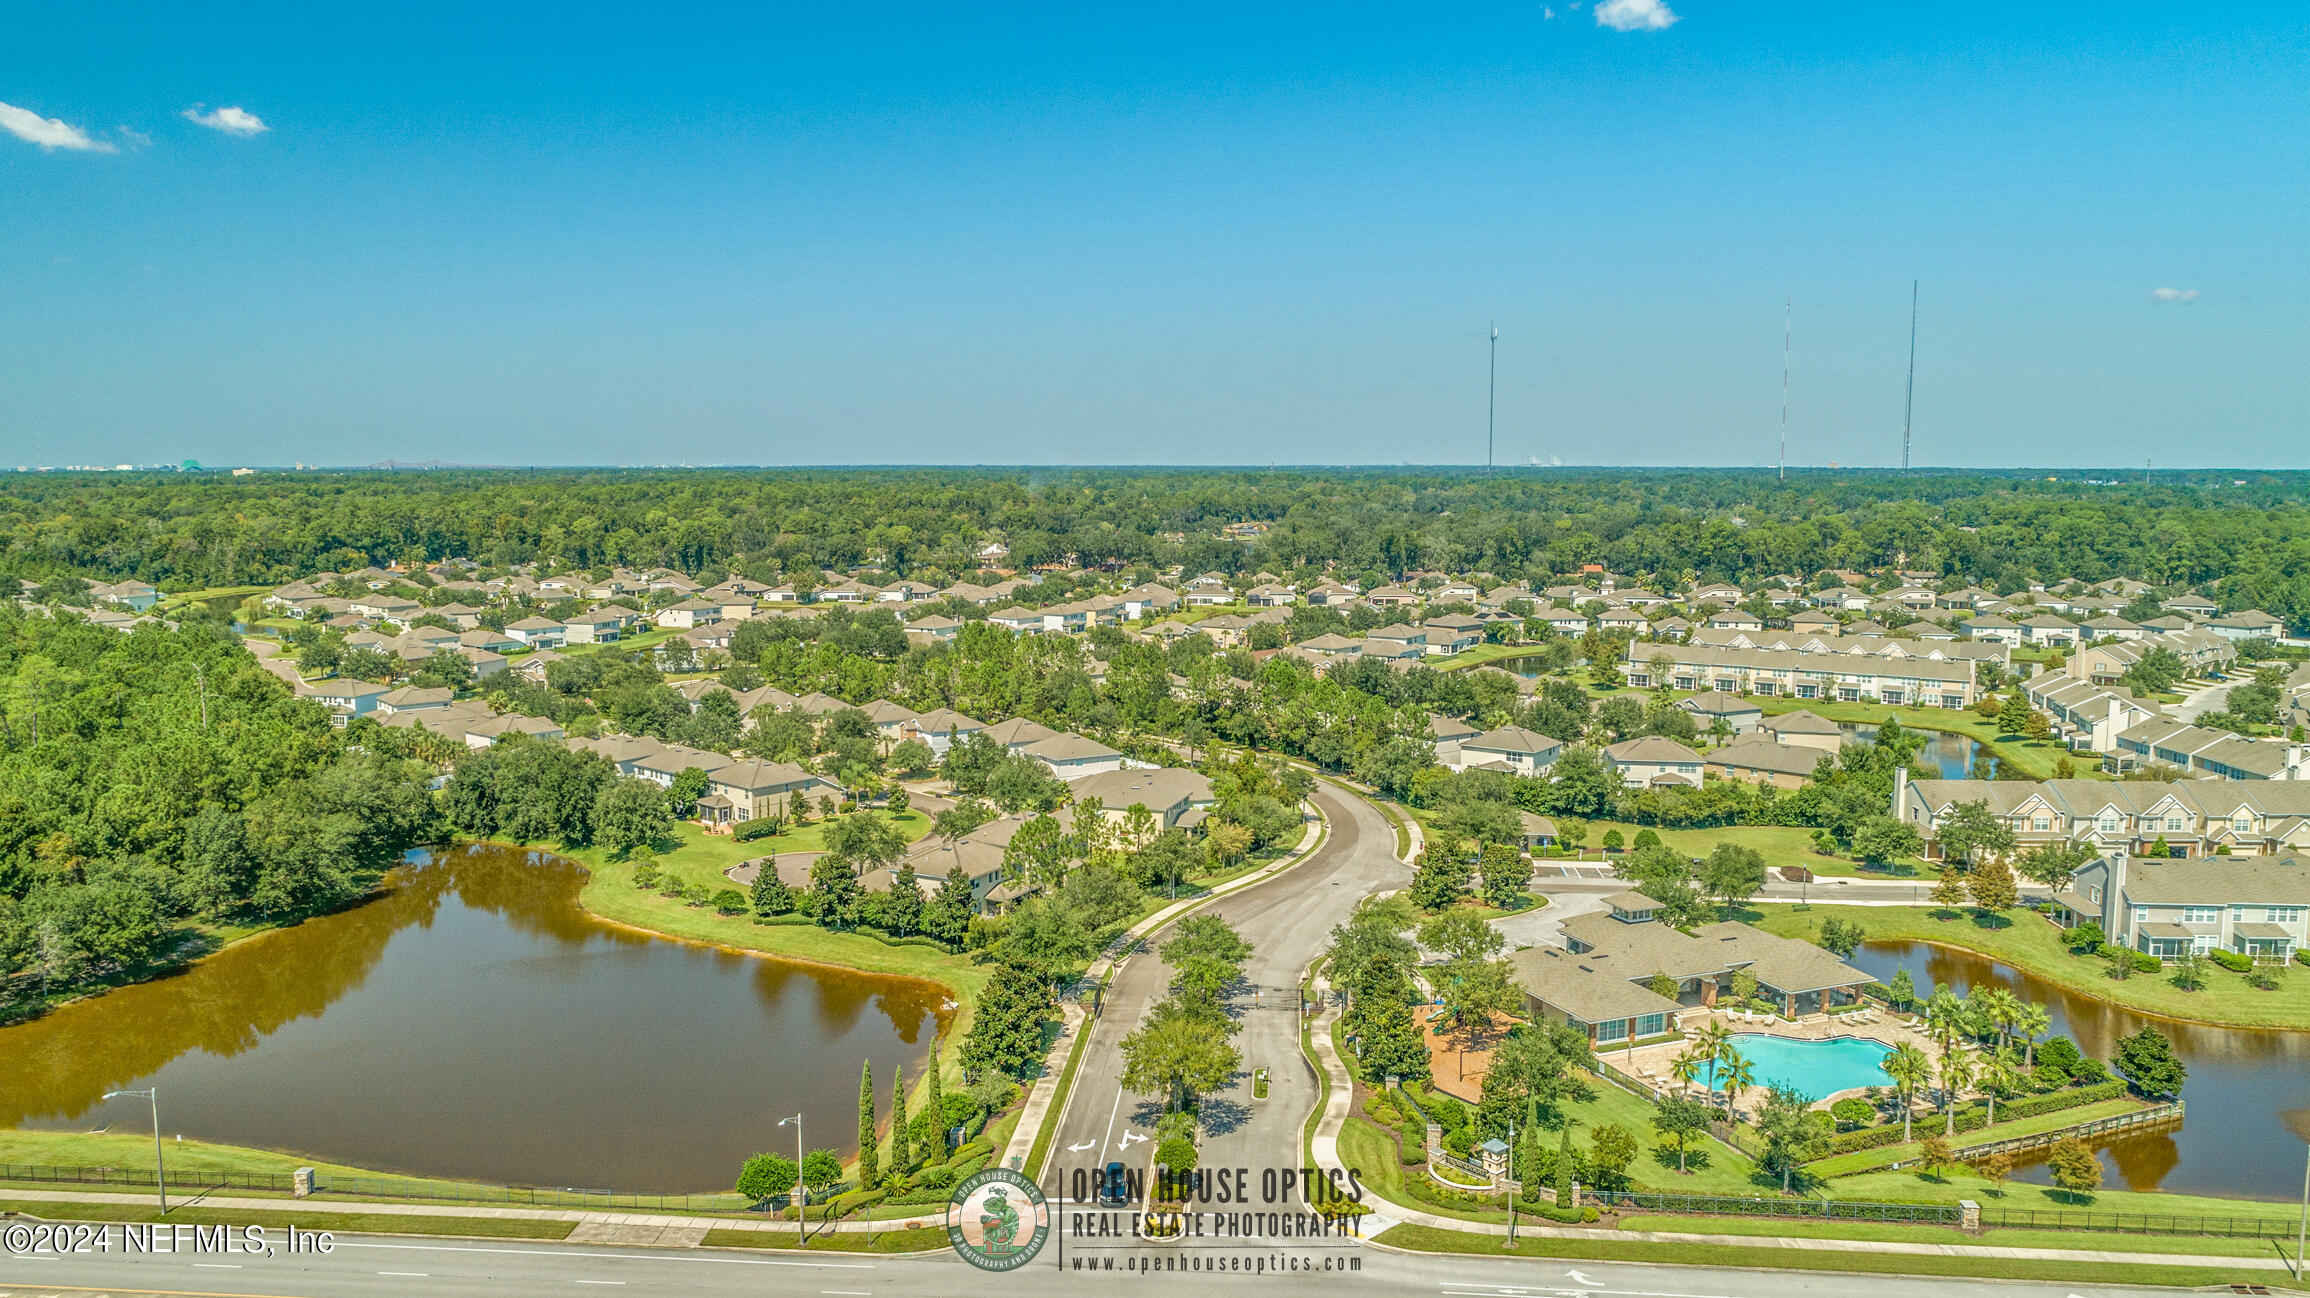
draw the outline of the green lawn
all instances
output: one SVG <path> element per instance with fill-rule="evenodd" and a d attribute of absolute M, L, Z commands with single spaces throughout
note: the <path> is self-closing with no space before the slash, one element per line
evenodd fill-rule
<path fill-rule="evenodd" d="M 2121 1098 L 2036 1116 L 2013 1122 L 2001 1122 L 1987 1128 L 1961 1133 L 1955 1139 L 1962 1146 L 2041 1133 L 2130 1112 L 2145 1107 L 2140 1101 Z M 1923 1138 L 1943 1133 L 1945 1121 L 1940 1115 L 1919 1115 L 1912 1126 L 1912 1134 L 1919 1139 L 1908 1144 L 1857 1151 L 1805 1165 L 1807 1173 L 1818 1178 L 1835 1178 L 1879 1168 L 1915 1157 L 1921 1152 Z"/>
<path fill-rule="evenodd" d="M 1583 1144 L 1596 1127 L 1614 1122 L 1636 1135 L 1641 1154 L 1629 1173 L 1641 1188 L 1692 1194 L 1752 1195 L 1759 1191 L 1753 1159 L 1713 1138 L 1698 1139 L 1686 1153 L 1687 1173 L 1679 1174 L 1673 1150 L 1655 1148 L 1658 1141 L 1650 1126 L 1652 1103 L 1618 1086 L 1589 1074 L 1595 1098 L 1587 1102 L 1565 1105 L 1565 1111 L 1577 1124 L 1573 1140 Z"/>
<path fill-rule="evenodd" d="M 1897 1254 L 1878 1255 L 1840 1250 L 1812 1252 L 1787 1248 L 1617 1240 L 1601 1229 L 1593 1239 L 1521 1236 L 1512 1249 L 1503 1238 L 1406 1224 L 1395 1226 L 1376 1238 L 1380 1244 L 1421 1252 L 1752 1268 L 1776 1271 L 1801 1270 L 1868 1274 L 1991 1277 L 2076 1283 L 2080 1264 L 2068 1261 Z M 2282 1278 L 2282 1272 L 2213 1268 L 2096 1264 L 2092 1270 L 2095 1281 L 2183 1288 L 2238 1284 L 2271 1285 Z"/>
<path fill-rule="evenodd" d="M 1347 1119 L 1339 1138 L 1339 1159 L 1344 1168 L 1353 1170 L 1366 1188 L 1386 1200 L 1426 1212 L 1480 1222 L 1506 1223 L 1508 1214 L 1503 1210 L 1468 1210 L 1439 1207 L 1412 1196 L 1403 1188 L 1406 1177 L 1426 1177 L 1425 1167 L 1404 1167 L 1394 1140 L 1366 1117 L 1356 1114 Z"/>
<path fill-rule="evenodd" d="M 1424 660 L 1424 664 L 1438 670 L 1458 670 L 1538 655 L 1546 651 L 1543 646 L 1487 643 L 1458 654 Z"/>
<path fill-rule="evenodd" d="M 2051 1230 L 1990 1229 L 1977 1238 L 1952 1227 L 1844 1220 L 1832 1221 L 1753 1217 L 1683 1216 L 1668 1214 L 1634 1214 L 1620 1219 L 1620 1229 L 1632 1231 L 1662 1231 L 1770 1237 L 1795 1237 L 1958 1244 L 1980 1244 L 2004 1247 L 2096 1250 L 2145 1253 L 2177 1253 L 2264 1258 L 2271 1256 L 2271 1243 L 2265 1239 Z"/>
<path fill-rule="evenodd" d="M 850 1232 L 813 1235 L 801 1251 L 818 1252 L 887 1254 L 942 1251 L 949 1246 L 944 1227 L 928 1227 L 914 1230 L 901 1229 L 870 1234 Z M 743 1230 L 719 1228 L 708 1230 L 702 1242 L 702 1247 L 780 1250 L 796 1251 L 798 1232 Z M 928 1218 L 939 1214 L 933 1204 L 915 1215 Z"/>
<path fill-rule="evenodd" d="M 830 931 L 813 925 L 758 925 L 748 915 L 722 916 L 707 906 L 696 906 L 633 887 L 631 863 L 611 859 L 599 849 L 577 849 L 567 854 L 587 865 L 591 874 L 579 895 L 582 906 L 605 919 L 677 938 L 875 973 L 922 978 L 945 985 L 966 1007 L 987 976 L 986 970 L 964 957 L 917 945 L 892 945 L 863 934 Z M 659 865 L 684 880 L 715 889 L 734 886 L 720 873 L 722 867 L 764 852 L 779 838 L 737 845 L 725 837 L 707 837 L 684 825 L 684 846 L 659 858 Z"/>
<path fill-rule="evenodd" d="M 1757 697 L 1752 699 L 1767 716 L 1805 709 L 1832 721 L 1876 725 L 1892 715 L 1907 727 L 1958 733 L 1979 741 L 1998 758 L 2006 778 L 2053 779 L 2057 762 L 2064 756 L 2071 757 L 2077 778 L 2102 778 L 2098 759 L 2089 755 L 2073 755 L 2057 743 L 2030 740 L 2004 731 L 1996 724 L 1971 711 L 1775 697 Z"/>
<path fill-rule="evenodd" d="M 278 1211 L 239 1209 L 224 1210 L 194 1206 L 173 1206 L 164 1219 L 155 1206 L 31 1200 L 0 1200 L 0 1210 L 60 1221 L 166 1222 L 188 1225 L 261 1225 L 277 1231 L 293 1226 L 302 1231 L 328 1231 L 349 1234 L 445 1235 L 554 1240 L 564 1239 L 578 1223 L 571 1221 L 484 1217 L 462 1217 L 388 1213 L 340 1213 L 304 1208 Z"/>
<path fill-rule="evenodd" d="M 1706 857 L 1718 843 L 1729 842 L 1754 849 L 1762 854 L 1768 867 L 1800 866 L 1819 875 L 1838 877 L 1913 878 L 1929 881 L 1938 877 L 1939 865 L 1914 859 L 1883 869 L 1868 869 L 1847 858 L 1821 855 L 1814 850 L 1811 829 L 1791 826 L 1733 826 L 1695 829 L 1653 829 L 1664 845 L 1686 857 Z M 1638 832 L 1645 827 L 1627 823 L 1593 820 L 1583 846 L 1585 853 L 1600 853 L 1604 832 L 1616 829 L 1623 835 L 1624 843 L 1632 844 Z"/>
<path fill-rule="evenodd" d="M 157 614 L 171 611 L 192 603 L 224 598 L 242 599 L 269 591 L 270 587 L 250 585 L 244 586 L 213 587 L 165 595 L 157 602 L 152 611 Z"/>
<path fill-rule="evenodd" d="M 1846 907 L 1817 904 L 1803 913 L 1786 904 L 1755 903 L 1756 925 L 1783 936 L 1812 938 L 1823 920 L 1833 914 L 1858 922 L 1869 938 L 1925 940 L 1976 951 L 2081 994 L 2158 1015 L 2230 1026 L 2310 1029 L 2310 972 L 2296 967 L 2280 973 L 2281 987 L 2268 993 L 2247 987 L 2241 975 L 2209 966 L 2205 989 L 2188 993 L 2172 986 L 2164 974 L 2137 974 L 2121 982 L 2107 978 L 2105 961 L 2071 955 L 2060 941 L 2060 931 L 2041 915 L 2019 909 L 2005 913 L 2003 925 L 1987 924 L 1974 912 L 1952 912 L 1933 907 Z"/>
<path fill-rule="evenodd" d="M 0 1164 L 108 1167 L 149 1170 L 155 1152 L 149 1133 L 56 1131 L 0 1128 Z M 371 1175 L 361 1169 L 328 1163 L 290 1153 L 182 1139 L 168 1144 L 165 1155 L 169 1170 L 289 1175 L 298 1167 L 315 1167 L 325 1184 L 329 1173 Z"/>

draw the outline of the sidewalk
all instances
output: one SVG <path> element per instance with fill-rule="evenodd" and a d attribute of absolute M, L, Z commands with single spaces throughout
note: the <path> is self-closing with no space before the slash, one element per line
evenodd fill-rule
<path fill-rule="evenodd" d="M 1784 1236 L 1716 1235 L 1694 1232 L 1594 1229 L 1519 1222 L 1517 1235 L 1573 1240 L 1729 1246 L 1900 1255 L 2057 1261 L 2117 1265 L 2165 1265 L 2288 1272 L 2287 1264 L 2280 1258 L 2213 1256 L 2178 1253 L 2136 1253 L 2095 1250 L 2017 1248 L 1983 1244 L 1948 1244 Z M 1338 1139 L 1353 1105 L 1353 1081 L 1334 1049 L 1330 1029 L 1341 1011 L 1329 1004 L 1309 1025 L 1315 1058 L 1329 1085 L 1328 1098 L 1311 1143 L 1314 1162 L 1321 1171 L 1346 1173 L 1338 1155 Z M 1471 1234 L 1506 1237 L 1508 1226 L 1447 1217 L 1384 1200 L 1375 1200 L 1375 1211 L 1364 1219 L 1364 1237 L 1370 1241 L 1399 1223 Z M 1406 1175 L 1425 1175 L 1425 1170 L 1406 1169 Z"/>

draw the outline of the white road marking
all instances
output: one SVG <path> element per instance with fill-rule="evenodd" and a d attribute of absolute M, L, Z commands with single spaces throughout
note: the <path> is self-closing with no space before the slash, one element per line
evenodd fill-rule
<path fill-rule="evenodd" d="M 222 1269 L 244 1269 L 241 1264 L 226 1264 L 194 1263 L 193 1266 L 197 1268 Z"/>
<path fill-rule="evenodd" d="M 579 1279 L 572 1282 L 576 1284 L 604 1285 L 621 1286 L 627 1283 L 622 1281 Z"/>
<path fill-rule="evenodd" d="M 1126 1130 L 1119 1144 L 1120 1148 L 1127 1149 L 1133 1142 L 1145 1142 L 1149 1138 L 1134 1131 Z"/>
<path fill-rule="evenodd" d="M 1085 1142 L 1068 1146 L 1069 1152 L 1078 1153 L 1095 1147 L 1096 1142 Z"/>
<path fill-rule="evenodd" d="M 430 1273 L 420 1273 L 389 1271 L 379 1271 L 377 1275 L 384 1276 L 408 1277 L 417 1278 L 428 1278 Z"/>
<path fill-rule="evenodd" d="M 1112 1139 L 1114 1126 L 1116 1118 L 1119 1114 L 1120 1103 L 1123 1093 L 1119 1085 L 1117 1094 L 1106 1132 L 1101 1144 L 1102 1151 L 1107 1142 Z"/>
<path fill-rule="evenodd" d="M 647 1260 L 667 1262 L 795 1267 L 818 1269 L 875 1269 L 874 1264 L 838 1262 L 808 1262 L 749 1258 L 684 1256 L 668 1255 L 607 1254 L 547 1249 L 515 1249 L 466 1246 L 394 1244 L 350 1241 L 338 1238 L 335 1248 L 364 1248 L 403 1251 L 431 1251 L 528 1256 L 566 1257 L 617 1260 Z"/>

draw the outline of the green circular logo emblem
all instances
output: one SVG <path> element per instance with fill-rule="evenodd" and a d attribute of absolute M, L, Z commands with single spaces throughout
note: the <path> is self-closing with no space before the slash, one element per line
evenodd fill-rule
<path fill-rule="evenodd" d="M 992 1168 L 979 1172 L 958 1184 L 951 1195 L 947 1212 L 947 1231 L 951 1247 L 965 1261 L 989 1272 L 1004 1272 L 1020 1267 L 1035 1257 L 1051 1232 L 1052 1224 L 1044 1197 L 1035 1185 L 1019 1173 L 1007 1168 Z"/>

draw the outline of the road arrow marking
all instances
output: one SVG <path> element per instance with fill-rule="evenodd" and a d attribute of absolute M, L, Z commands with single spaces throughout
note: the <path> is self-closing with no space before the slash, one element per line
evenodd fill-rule
<path fill-rule="evenodd" d="M 1126 1131 L 1119 1143 L 1119 1148 L 1128 1148 L 1133 1142 L 1145 1142 L 1149 1138 L 1136 1132 Z"/>
<path fill-rule="evenodd" d="M 1593 1280 L 1577 1270 L 1569 1270 L 1566 1275 L 1575 1283 L 1583 1288 L 1595 1288 L 1600 1286 L 1600 1282 Z"/>
<path fill-rule="evenodd" d="M 1069 1151 L 1078 1153 L 1095 1147 L 1096 1142 L 1082 1142 L 1084 1143 L 1069 1146 Z"/>

